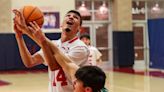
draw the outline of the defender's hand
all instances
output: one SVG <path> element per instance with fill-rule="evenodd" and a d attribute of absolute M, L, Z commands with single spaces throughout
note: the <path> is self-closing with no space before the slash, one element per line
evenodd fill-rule
<path fill-rule="evenodd" d="M 46 36 L 44 34 L 41 30 L 41 29 L 38 24 L 34 21 L 29 23 L 31 26 L 28 26 L 28 27 L 32 33 L 35 39 L 39 41 L 41 44 L 46 40 Z"/>

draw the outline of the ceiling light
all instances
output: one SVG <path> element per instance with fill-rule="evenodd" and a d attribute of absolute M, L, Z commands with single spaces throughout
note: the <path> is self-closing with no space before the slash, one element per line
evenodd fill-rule
<path fill-rule="evenodd" d="M 109 15 L 108 16 L 109 10 L 106 5 L 106 2 L 104 0 L 103 3 L 98 9 L 96 13 L 97 18 L 100 19 L 104 19 L 102 20 L 107 19 L 108 19 Z"/>
<path fill-rule="evenodd" d="M 88 9 L 86 8 L 85 3 L 83 0 L 82 3 L 80 7 L 78 9 L 79 13 L 80 11 L 81 16 L 90 16 L 90 13 Z"/>
<path fill-rule="evenodd" d="M 98 12 L 100 13 L 98 14 L 108 14 L 108 8 L 106 7 L 106 3 L 104 1 L 103 3 L 99 8 Z"/>
<path fill-rule="evenodd" d="M 158 3 L 157 2 L 153 8 L 152 6 L 151 12 L 154 13 L 160 13 L 161 11 L 161 10 Z"/>

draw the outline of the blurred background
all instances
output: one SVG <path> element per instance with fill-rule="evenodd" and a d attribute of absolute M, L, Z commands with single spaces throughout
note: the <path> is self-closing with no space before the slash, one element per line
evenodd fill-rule
<path fill-rule="evenodd" d="M 39 73 L 43 74 L 45 81 L 43 88 L 45 88 L 43 92 L 46 92 L 47 86 L 46 84 L 48 80 L 46 74 L 47 67 L 43 65 L 38 66 L 30 69 L 25 68 L 21 60 L 19 53 L 15 36 L 13 29 L 13 16 L 12 9 L 19 9 L 26 5 L 34 5 L 40 8 L 43 12 L 45 16 L 45 20 L 44 24 L 42 28 L 48 38 L 55 40 L 59 38 L 61 33 L 60 26 L 64 17 L 66 12 L 71 9 L 76 9 L 81 13 L 83 20 L 83 24 L 79 34 L 87 33 L 90 34 L 91 40 L 91 45 L 95 46 L 102 54 L 102 62 L 98 64 L 107 72 L 108 78 L 107 88 L 112 92 L 164 92 L 164 88 L 162 86 L 164 82 L 164 29 L 164 0 L 68 0 L 70 1 L 62 0 L 0 0 L 0 80 L 2 84 L 13 82 L 17 77 L 10 79 L 10 75 L 17 74 L 21 74 L 18 76 L 23 76 L 22 71 L 25 72 L 25 75 L 32 74 L 38 70 L 39 70 L 38 79 Z M 28 48 L 32 54 L 40 49 L 31 39 L 24 35 Z M 5 90 L 1 92 L 11 92 L 7 90 L 8 86 L 0 86 L 3 90 Z M 21 90 L 15 86 L 16 90 L 12 92 L 22 92 L 23 89 Z M 31 89 L 26 92 L 33 92 Z M 21 72 L 15 72 L 20 70 Z M 35 92 L 39 92 L 36 89 Z"/>

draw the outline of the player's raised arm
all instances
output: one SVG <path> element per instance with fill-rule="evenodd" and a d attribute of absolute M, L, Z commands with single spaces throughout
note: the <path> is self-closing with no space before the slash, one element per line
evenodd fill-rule
<path fill-rule="evenodd" d="M 51 71 L 53 71 L 59 68 L 60 67 L 56 61 L 55 57 L 53 55 L 54 53 L 51 49 L 50 45 L 47 43 L 51 43 L 51 42 L 45 35 L 41 30 L 41 29 L 38 24 L 34 21 L 35 22 L 30 22 L 30 25 L 32 26 L 28 26 L 28 27 L 32 33 L 33 36 L 35 40 L 37 40 L 40 45 L 41 49 L 42 48 L 44 55 L 44 56 L 46 60 L 45 60 L 49 67 Z"/>
<path fill-rule="evenodd" d="M 34 36 L 33 36 L 31 31 L 29 30 L 24 18 L 21 12 L 22 11 L 20 11 L 16 9 L 14 9 L 13 12 L 15 15 L 14 20 L 14 24 L 18 25 L 17 26 L 17 30 L 18 28 L 22 33 L 27 35 L 32 39 L 40 46 L 40 44 L 35 38 L 34 40 Z"/>
<path fill-rule="evenodd" d="M 31 54 L 28 50 L 23 38 L 21 30 L 20 31 L 17 25 L 18 24 L 14 24 L 14 26 L 15 36 L 18 44 L 20 55 L 24 64 L 27 68 L 29 68 L 42 63 L 43 62 L 43 58 L 38 54 L 32 55 Z"/>
<path fill-rule="evenodd" d="M 41 44 L 41 48 L 43 49 L 44 55 L 45 56 L 47 60 L 46 60 L 51 70 L 53 70 L 59 67 L 57 64 L 58 63 L 66 73 L 67 71 L 73 80 L 74 79 L 74 75 L 76 71 L 79 67 L 74 63 L 71 60 L 71 59 L 62 52 L 61 53 L 61 49 L 60 51 L 59 48 L 54 44 L 45 36 L 36 23 L 37 22 L 34 22 L 29 24 L 31 24 L 31 28 L 30 26 L 29 28 L 33 33 L 34 34 L 36 39 L 40 41 L 39 43 Z M 53 52 L 50 51 L 52 50 Z M 54 57 L 51 56 L 53 55 Z M 55 60 L 56 58 L 56 62 Z"/>

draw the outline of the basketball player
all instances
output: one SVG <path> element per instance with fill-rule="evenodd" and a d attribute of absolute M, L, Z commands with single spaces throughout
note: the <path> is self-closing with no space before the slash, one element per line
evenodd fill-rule
<path fill-rule="evenodd" d="M 41 42 L 42 47 L 47 48 L 48 48 L 47 43 L 51 47 L 54 53 L 53 54 L 57 61 L 64 71 L 65 72 L 67 72 L 70 77 L 70 79 L 73 83 L 74 88 L 74 92 L 106 92 L 108 91 L 104 88 L 106 76 L 105 74 L 99 67 L 95 66 L 84 66 L 80 67 L 73 62 L 69 57 L 70 56 L 66 56 L 63 52 L 58 49 L 57 45 L 55 45 L 51 42 L 52 43 L 47 42 L 45 35 L 42 34 L 41 31 L 36 31 L 37 27 L 37 25 L 34 21 L 34 24 L 30 24 L 33 26 L 29 28 L 33 33 L 35 36 L 36 34 L 35 38 Z M 49 52 L 49 48 L 47 51 Z M 66 89 L 65 92 L 67 92 Z M 45 52 L 44 54 L 46 54 Z"/>
<path fill-rule="evenodd" d="M 107 89 L 104 88 L 106 76 L 105 74 L 99 67 L 95 66 L 84 66 L 80 67 L 73 62 L 69 57 L 65 55 L 59 50 L 58 50 L 57 46 L 51 45 L 51 49 L 52 47 L 54 51 L 54 53 L 55 51 L 54 56 L 59 64 L 60 64 L 63 70 L 69 74 L 70 78 L 73 83 L 74 91 L 72 92 L 107 92 Z M 46 47 L 47 45 L 45 44 L 41 44 L 43 45 Z M 41 39 L 43 41 L 45 40 Z M 38 37 L 41 38 L 43 37 Z M 46 42 L 42 42 L 44 43 Z"/>
<path fill-rule="evenodd" d="M 51 42 L 49 43 L 46 39 L 45 35 L 41 33 L 43 32 L 41 31 L 36 31 L 38 25 L 34 22 L 34 25 L 32 22 L 32 27 L 29 27 L 31 31 L 32 31 L 35 36 L 35 38 L 41 42 L 42 48 L 48 48 L 48 47 L 47 43 L 51 47 L 54 53 L 53 54 L 57 61 L 61 66 L 65 73 L 66 71 L 70 77 L 70 80 L 73 81 L 74 91 L 75 92 L 106 92 L 109 91 L 105 88 L 104 87 L 106 76 L 105 74 L 99 67 L 95 66 L 84 66 L 80 68 L 79 67 L 79 66 L 75 64 L 72 60 L 61 51 L 58 49 L 57 45 L 55 45 Z M 51 51 L 48 49 L 47 52 Z M 46 53 L 45 53 L 43 54 L 48 54 Z"/>
<path fill-rule="evenodd" d="M 42 43 L 43 45 L 42 41 L 37 40 L 36 37 L 37 32 L 39 32 L 42 34 L 40 27 L 34 22 L 33 23 L 29 23 L 34 27 L 27 26 L 21 12 L 17 10 L 14 10 L 15 17 L 14 18 L 14 29 L 16 33 L 16 38 L 18 45 L 21 57 L 23 62 L 26 67 L 32 67 L 41 64 L 47 64 L 49 68 L 49 92 L 72 92 L 73 90 L 72 82 L 71 82 L 67 73 L 63 72 L 63 70 L 64 69 L 60 68 L 56 70 L 55 60 L 57 59 L 52 55 L 55 53 L 54 51 L 49 44 L 53 43 L 54 46 L 55 44 L 58 48 L 56 49 L 59 50 L 62 52 L 71 59 L 74 63 L 78 65 L 79 67 L 84 65 L 87 64 L 87 60 L 89 55 L 89 51 L 87 47 L 77 36 L 77 34 L 82 23 L 81 15 L 77 11 L 73 10 L 68 11 L 64 18 L 61 28 L 62 29 L 61 38 L 61 39 L 51 42 L 47 37 L 46 40 L 48 48 L 43 46 Z M 32 56 L 29 52 L 22 36 L 22 34 L 26 34 L 27 35 L 37 43 L 41 48 L 41 50 L 37 52 L 33 55 Z M 32 28 L 35 28 L 36 32 L 34 33 L 32 32 Z M 37 26 L 33 26 L 34 23 Z"/>
<path fill-rule="evenodd" d="M 89 61 L 91 65 L 98 65 L 96 64 L 102 62 L 101 58 L 102 56 L 101 52 L 95 47 L 90 45 L 90 38 L 89 34 L 84 33 L 84 35 L 83 33 L 80 37 L 80 41 L 81 40 L 87 45 L 90 52 L 88 59 L 88 63 Z"/>
<path fill-rule="evenodd" d="M 105 73 L 98 67 L 96 66 L 84 66 L 80 67 L 74 63 L 73 62 L 68 56 L 64 55 L 61 51 L 57 49 L 57 46 L 52 45 L 52 42 L 51 44 L 51 49 L 52 47 L 54 51 L 54 53 L 55 51 L 54 56 L 57 60 L 57 61 L 61 66 L 64 71 L 68 73 L 70 77 L 73 82 L 74 90 L 73 92 L 108 92 L 108 90 L 104 87 L 105 83 L 106 77 Z M 45 46 L 42 47 L 44 47 L 48 46 L 45 44 L 41 44 Z M 39 40 L 43 41 L 45 40 L 41 39 Z M 40 37 L 38 38 L 42 38 L 44 37 Z"/>

